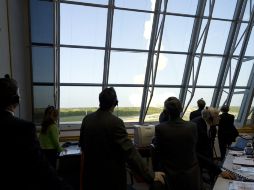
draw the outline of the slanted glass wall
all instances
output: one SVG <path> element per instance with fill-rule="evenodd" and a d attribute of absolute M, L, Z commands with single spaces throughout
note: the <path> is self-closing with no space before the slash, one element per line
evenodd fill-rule
<path fill-rule="evenodd" d="M 181 100 L 184 106 L 184 119 L 188 120 L 190 111 L 196 109 L 196 101 L 202 97 L 208 105 L 219 108 L 224 104 L 230 105 L 232 113 L 240 124 L 245 124 L 253 99 L 252 69 L 254 62 L 253 1 L 231 0 L 214 0 L 210 1 L 202 0 L 155 0 L 127 0 L 75 0 L 60 0 L 54 1 L 30 0 L 32 56 L 34 92 L 34 109 L 35 121 L 39 121 L 40 110 L 49 104 L 54 104 L 60 107 L 60 123 L 80 123 L 85 115 L 98 108 L 98 93 L 107 86 L 114 86 L 118 95 L 119 104 L 114 113 L 127 122 L 158 122 L 158 117 L 163 108 L 164 100 L 170 96 L 176 96 Z"/>

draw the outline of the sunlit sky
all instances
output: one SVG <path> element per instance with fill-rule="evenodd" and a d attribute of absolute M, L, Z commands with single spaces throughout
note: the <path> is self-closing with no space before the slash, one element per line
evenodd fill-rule
<path fill-rule="evenodd" d="M 74 45 L 104 47 L 106 38 L 107 8 L 102 8 L 74 5 L 61 3 L 60 10 L 60 44 L 65 45 Z M 104 54 L 103 50 L 68 48 L 62 47 L 60 51 L 60 83 L 94 83 L 101 84 L 103 75 Z M 149 50 L 150 36 L 153 18 L 153 14 L 129 11 L 115 10 L 114 14 L 111 46 L 114 48 L 125 48 Z M 148 53 L 140 53 L 111 51 L 109 78 L 109 84 L 140 84 L 144 83 Z M 165 23 L 161 50 L 180 52 L 188 52 L 188 49 L 191 36 L 194 18 L 175 16 L 167 16 Z M 171 54 L 162 54 L 161 52 L 157 73 L 156 84 L 167 85 L 181 85 L 184 68 L 187 55 Z M 98 95 L 102 87 L 70 87 L 61 87 L 60 107 L 94 107 L 98 106 Z M 223 54 L 230 28 L 231 22 L 225 21 L 212 20 L 209 31 L 204 52 L 212 54 Z M 202 64 L 199 75 L 197 85 L 215 85 L 222 58 L 220 57 L 203 57 Z M 143 89 L 139 87 L 116 87 L 120 107 L 139 107 L 141 104 Z M 169 12 L 195 15 L 198 0 L 169 0 L 167 10 Z M 232 19 L 237 0 L 217 0 L 214 8 L 213 17 L 217 18 Z M 154 4 L 155 0 L 115 0 L 115 6 L 122 7 L 149 10 L 154 10 Z M 165 99 L 171 96 L 179 96 L 180 88 L 155 88 L 154 96 L 151 106 L 162 106 Z M 238 86 L 246 86 L 247 84 L 253 61 L 244 62 L 241 69 L 237 83 Z M 190 105 L 196 105 L 197 99 L 204 98 L 208 104 L 212 97 L 213 89 L 198 89 Z M 245 55 L 253 56 L 254 52 L 254 32 L 252 32 L 247 50 Z M 233 96 L 232 105 L 240 105 L 242 95 Z M 107 4 L 107 0 L 79 0 L 83 2 Z M 244 23 L 240 30 L 239 38 L 244 31 L 247 25 Z M 233 54 L 238 56 L 241 48 L 241 42 L 239 46 Z M 249 20 L 249 10 L 244 13 L 244 20 Z M 46 56 L 36 62 L 50 62 Z M 237 61 L 233 59 L 231 71 L 234 71 Z M 208 16 L 209 9 L 207 4 L 204 16 Z M 205 19 L 202 26 L 203 29 L 207 21 Z M 226 93 L 222 96 L 222 102 L 226 97 Z M 195 64 L 196 66 L 199 58 L 195 58 Z M 226 84 L 229 85 L 229 77 Z M 200 52 L 200 45 L 197 52 Z"/>

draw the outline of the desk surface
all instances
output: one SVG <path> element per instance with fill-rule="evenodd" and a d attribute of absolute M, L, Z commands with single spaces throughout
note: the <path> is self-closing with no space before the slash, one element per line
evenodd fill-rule
<path fill-rule="evenodd" d="M 62 151 L 59 156 L 62 157 L 67 156 L 71 156 L 80 155 L 80 147 L 77 145 L 71 145 L 67 147 L 66 146 L 65 151 Z M 150 147 L 136 147 L 139 152 L 140 153 L 142 157 L 150 157 Z"/>
<path fill-rule="evenodd" d="M 244 169 L 250 168 L 254 169 L 253 167 L 247 167 L 242 165 L 234 164 L 233 163 L 234 158 L 236 157 L 230 154 L 228 152 L 227 155 L 223 164 L 223 167 L 228 169 L 234 172 L 235 173 L 242 175 L 240 176 L 248 177 L 250 179 L 254 180 L 254 173 L 252 172 L 246 172 L 242 170 Z M 234 182 L 231 180 L 225 179 L 221 177 L 218 177 L 214 186 L 213 190 L 228 190 L 229 188 L 230 182 Z"/>

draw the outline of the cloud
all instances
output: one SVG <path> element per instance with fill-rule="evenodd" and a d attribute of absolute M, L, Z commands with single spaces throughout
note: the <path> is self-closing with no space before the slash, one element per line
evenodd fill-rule
<path fill-rule="evenodd" d="M 137 107 L 141 106 L 142 99 L 142 95 L 143 91 L 142 89 L 139 89 L 136 93 L 132 94 L 129 96 L 129 100 L 132 106 Z"/>
<path fill-rule="evenodd" d="M 172 96 L 177 97 L 175 93 L 173 92 L 157 93 L 156 95 L 156 91 L 155 89 L 154 95 L 155 95 L 157 96 L 153 96 L 152 103 L 151 101 L 150 107 L 163 107 L 164 103 L 164 102 L 167 98 Z"/>
<path fill-rule="evenodd" d="M 144 38 L 150 42 L 150 38 L 152 26 L 153 20 L 153 14 L 151 14 L 150 17 L 150 19 L 145 22 L 144 31 Z M 155 0 L 151 0 L 151 10 L 154 10 L 155 2 Z M 146 44 L 149 45 L 149 43 Z"/>
<path fill-rule="evenodd" d="M 144 74 L 141 74 L 134 76 L 133 80 L 135 84 L 143 84 L 144 82 L 145 75 Z"/>

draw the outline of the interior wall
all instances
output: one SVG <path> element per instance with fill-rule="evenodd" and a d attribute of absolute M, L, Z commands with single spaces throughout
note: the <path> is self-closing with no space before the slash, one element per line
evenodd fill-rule
<path fill-rule="evenodd" d="M 1 21 L 0 26 L 0 43 L 1 41 L 0 50 L 0 77 L 2 77 L 7 73 L 14 78 L 18 82 L 20 94 L 21 98 L 20 105 L 16 110 L 16 116 L 28 120 L 32 120 L 32 108 L 31 73 L 29 36 L 28 13 L 28 0 L 0 0 L 0 17 Z"/>

